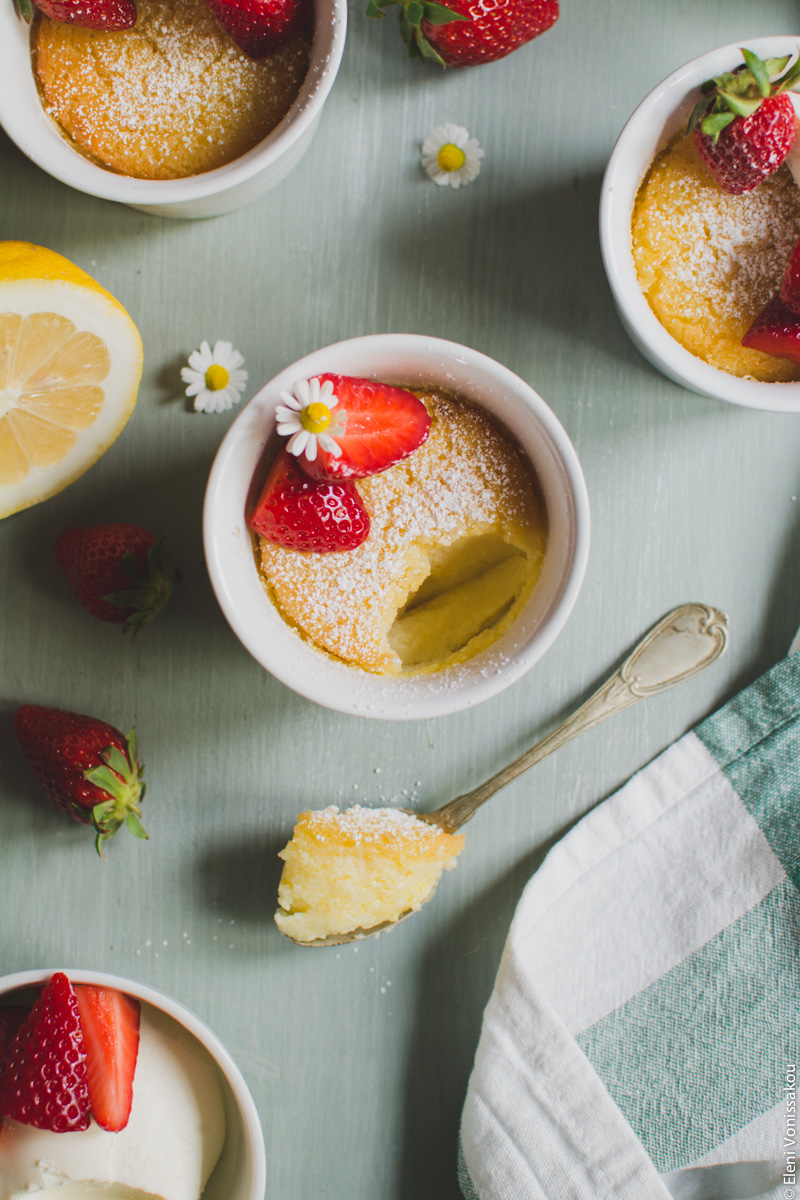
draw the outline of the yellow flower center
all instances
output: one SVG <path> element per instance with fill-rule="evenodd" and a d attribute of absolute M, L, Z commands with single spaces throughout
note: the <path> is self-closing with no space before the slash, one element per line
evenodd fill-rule
<path fill-rule="evenodd" d="M 313 402 L 301 411 L 300 418 L 303 427 L 312 434 L 319 434 L 325 431 L 331 423 L 332 415 L 330 410 L 323 402 Z"/>
<path fill-rule="evenodd" d="M 222 390 L 228 385 L 230 377 L 227 369 L 219 364 L 212 364 L 205 373 L 205 383 L 207 388 L 212 391 Z"/>
<path fill-rule="evenodd" d="M 443 171 L 448 172 L 456 171 L 462 167 L 465 161 L 465 154 L 459 147 L 452 143 L 446 143 L 440 149 L 437 156 L 437 161 L 438 165 Z"/>

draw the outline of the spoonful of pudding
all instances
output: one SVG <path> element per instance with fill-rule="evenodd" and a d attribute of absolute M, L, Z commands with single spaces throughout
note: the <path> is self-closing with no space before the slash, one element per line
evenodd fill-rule
<path fill-rule="evenodd" d="M 279 856 L 284 860 L 275 919 L 280 931 L 297 943 L 310 946 L 338 945 L 381 933 L 419 909 L 431 897 L 444 870 L 452 870 L 466 838 L 457 832 L 491 796 L 552 751 L 615 713 L 697 674 L 719 658 L 727 645 L 727 616 L 719 610 L 690 602 L 671 611 L 645 636 L 617 670 L 590 698 L 543 739 L 481 785 L 428 814 L 414 814 L 402 809 L 353 807 L 343 812 L 333 806 L 300 814 L 291 839 Z"/>

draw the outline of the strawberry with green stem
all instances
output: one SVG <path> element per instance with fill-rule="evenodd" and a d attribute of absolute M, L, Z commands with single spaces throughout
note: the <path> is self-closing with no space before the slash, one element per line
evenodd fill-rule
<path fill-rule="evenodd" d="M 101 858 L 103 844 L 124 826 L 135 838 L 148 839 L 141 822 L 140 805 L 145 792 L 144 769 L 139 763 L 135 729 L 124 735 L 111 725 L 97 718 L 34 705 L 22 705 L 15 714 L 14 731 L 21 749 L 54 807 L 79 822 L 92 825 L 96 833 L 95 846 Z"/>
<path fill-rule="evenodd" d="M 787 92 L 800 82 L 800 58 L 787 69 L 789 56 L 764 60 L 743 47 L 741 52 L 746 62 L 735 70 L 707 81 L 701 88 L 702 95 L 690 117 L 687 132 L 692 133 L 699 156 L 720 187 L 731 194 L 740 194 L 751 190 L 781 166 L 790 150 L 797 131 L 797 119 L 794 106 Z"/>
<path fill-rule="evenodd" d="M 92 526 L 70 528 L 62 533 L 55 543 L 55 556 L 70 588 L 84 609 L 97 619 L 123 625 L 123 633 L 132 630 L 134 635 L 158 614 L 170 598 L 178 573 L 164 538 L 158 539 L 149 531 L 131 523 L 116 522 Z"/>
<path fill-rule="evenodd" d="M 400 4 L 400 32 L 407 46 L 409 58 L 429 59 L 445 66 L 460 67 L 497 61 L 550 28 L 559 16 L 559 0 L 495 0 L 490 6 L 482 0 L 449 0 L 447 7 L 432 0 L 368 0 L 367 16 L 380 18 L 386 15 L 384 10 L 395 4 Z"/>

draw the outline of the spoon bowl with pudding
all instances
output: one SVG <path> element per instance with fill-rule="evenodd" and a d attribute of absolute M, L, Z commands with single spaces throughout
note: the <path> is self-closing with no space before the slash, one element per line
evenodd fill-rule
<path fill-rule="evenodd" d="M 353 807 L 342 813 L 334 807 L 300 814 L 292 838 L 280 855 L 284 861 L 275 920 L 281 932 L 300 945 L 319 947 L 339 945 L 382 933 L 415 912 L 432 897 L 443 872 L 454 867 L 465 840 L 458 831 L 488 799 L 542 758 L 618 711 L 696 675 L 719 658 L 727 645 L 727 618 L 720 610 L 690 602 L 668 613 L 639 643 L 616 671 L 591 697 L 541 741 L 481 785 L 428 814 L 415 814 L 402 810 Z"/>

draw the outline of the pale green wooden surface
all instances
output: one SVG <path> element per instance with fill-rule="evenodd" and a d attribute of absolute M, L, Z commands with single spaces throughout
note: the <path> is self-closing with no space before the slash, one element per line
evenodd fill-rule
<path fill-rule="evenodd" d="M 57 965 L 104 969 L 153 983 L 189 1004 L 219 1032 L 242 1067 L 261 1111 L 267 1140 L 269 1197 L 453 1200 L 457 1123 L 480 1025 L 514 904 L 549 840 L 719 702 L 784 654 L 800 617 L 800 419 L 756 414 L 693 397 L 653 372 L 630 346 L 614 314 L 595 235 L 599 183 L 615 135 L 644 92 L 681 62 L 720 43 L 800 30 L 798 0 L 563 0 L 561 19 L 547 36 L 497 65 L 445 74 L 406 63 L 393 20 L 369 23 L 355 4 L 344 62 L 315 141 L 294 175 L 260 202 L 231 216 L 193 225 L 152 218 L 72 192 L 32 167 L 0 134 L 0 237 L 31 239 L 72 257 L 122 299 L 143 331 L 146 366 L 137 410 L 125 433 L 97 466 L 59 497 L 6 521 L 0 529 L 2 616 L 0 971 Z M 216 607 L 203 564 L 199 522 L 204 484 L 216 448 L 231 418 L 193 415 L 180 398 L 177 369 L 202 338 L 230 337 L 246 356 L 253 390 L 283 366 L 317 346 L 362 333 L 405 329 L 465 341 L 507 364 L 535 385 L 563 421 L 583 460 L 593 507 L 593 544 L 586 585 L 565 633 L 538 667 L 509 691 L 472 712 L 427 723 L 371 723 L 317 709 L 265 675 L 238 644 Z M 588 691 L 646 627 L 674 604 L 691 598 L 716 604 L 730 613 L 733 640 L 727 659 L 696 681 L 623 715 L 545 762 L 475 818 L 458 871 L 444 879 L 437 900 L 391 935 L 338 951 L 301 950 L 279 937 L 272 921 L 280 848 L 300 807 L 388 798 L 431 807 L 497 769 Z M 9 718 L 20 701 L 52 704 L 138 727 L 149 783 L 145 812 L 151 843 L 114 844 L 102 865 L 94 857 L 89 833 L 48 809 L 13 741 Z M 171 532 L 184 579 L 172 605 L 134 646 L 82 613 L 67 591 L 52 558 L 52 542 L 67 525 L 116 518 Z M 418 170 L 418 147 L 430 127 L 447 120 L 465 124 L 487 149 L 481 178 L 458 194 L 434 188 Z"/>

